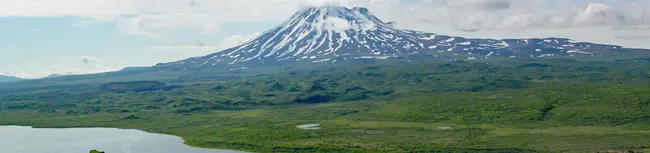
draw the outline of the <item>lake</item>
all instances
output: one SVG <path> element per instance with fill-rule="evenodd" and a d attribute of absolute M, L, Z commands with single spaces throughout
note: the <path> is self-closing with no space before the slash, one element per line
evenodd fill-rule
<path fill-rule="evenodd" d="M 109 153 L 244 153 L 239 151 L 208 149 L 195 148 L 183 144 L 184 141 L 179 137 L 168 135 L 149 133 L 137 130 L 106 128 L 71 128 L 59 129 L 35 128 L 20 126 L 0 126 L 0 153 L 87 153 L 91 150 L 95 149 Z"/>

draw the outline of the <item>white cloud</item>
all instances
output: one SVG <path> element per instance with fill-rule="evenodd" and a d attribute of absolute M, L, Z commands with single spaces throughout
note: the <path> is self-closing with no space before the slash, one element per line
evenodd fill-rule
<path fill-rule="evenodd" d="M 128 34 L 159 38 L 163 32 L 177 29 L 188 28 L 196 29 L 200 34 L 210 35 L 225 30 L 224 23 L 235 23 L 242 24 L 269 21 L 281 22 L 302 7 L 330 5 L 359 6 L 368 7 L 372 12 L 385 21 L 396 21 L 398 27 L 458 36 L 496 38 L 547 37 L 565 37 L 583 41 L 616 44 L 632 47 L 650 48 L 650 4 L 650 0 L 464 0 L 0 0 L 0 17 L 76 17 L 83 20 L 72 26 L 90 26 L 94 24 L 107 23 L 115 24 L 117 29 Z M 32 69 L 34 74 L 13 73 L 19 76 L 44 76 L 54 73 L 69 74 L 81 74 L 116 70 L 128 64 L 118 64 L 105 56 L 100 59 L 90 56 L 86 57 L 72 56 L 60 60 L 53 60 L 56 64 L 38 63 L 21 65 L 20 68 L 6 68 L 14 72 L 21 72 L 25 69 Z M 256 35 L 234 35 L 217 42 L 192 44 L 184 43 L 148 47 L 139 51 L 160 54 L 155 57 L 158 62 L 183 59 L 187 57 L 204 55 L 235 46 L 253 38 Z M 337 30 L 355 28 L 340 19 L 332 18 L 323 23 L 326 27 Z M 39 71 L 44 64 L 52 67 L 47 71 Z M 144 62 L 137 64 L 149 64 Z"/>
<path fill-rule="evenodd" d="M 154 37 L 158 36 L 158 34 L 146 31 L 142 28 L 142 20 L 143 19 L 135 17 L 137 18 L 125 19 L 123 19 L 117 20 L 117 29 L 118 29 L 126 33 L 126 34 L 137 35 L 145 36 Z"/>
<path fill-rule="evenodd" d="M 69 75 L 72 74 L 87 74 L 100 73 L 119 70 L 125 66 L 125 65 L 103 61 L 95 57 L 91 56 L 83 56 L 79 57 L 63 57 L 53 60 L 52 63 L 48 62 L 36 61 L 26 61 L 24 64 L 10 67 L 6 67 L 2 72 L 10 74 L 21 78 L 32 79 L 40 78 L 55 74 Z"/>
<path fill-rule="evenodd" d="M 556 0 L 456 0 L 452 1 L 440 0 L 429 0 L 417 5 L 400 4 L 393 2 L 385 2 L 392 5 L 379 7 L 382 11 L 377 12 L 382 15 L 391 16 L 389 18 L 400 19 L 414 25 L 426 21 L 430 24 L 435 24 L 441 26 L 450 26 L 461 30 L 470 29 L 491 30 L 511 27 L 505 27 L 502 25 L 512 25 L 514 20 L 521 22 L 528 22 L 524 28 L 545 28 L 568 27 L 611 26 L 623 23 L 630 24 L 649 24 L 639 17 L 641 12 L 625 12 L 629 8 L 628 3 L 648 3 L 643 1 L 623 2 L 618 2 L 614 4 L 598 3 L 580 3 L 567 0 L 562 1 Z M 636 8 L 636 10 L 646 10 L 650 9 L 650 4 L 644 8 Z M 400 8 L 412 8 L 404 11 L 396 11 Z M 514 25 L 519 27 L 523 25 Z"/>
<path fill-rule="evenodd" d="M 193 51 L 212 53 L 237 46 L 242 44 L 253 39 L 262 33 L 257 32 L 253 34 L 247 35 L 232 35 L 223 39 L 221 42 L 214 44 L 204 44 L 202 41 L 197 44 L 172 45 L 167 45 L 151 46 L 150 48 L 155 50 L 176 51 L 182 52 Z"/>
<path fill-rule="evenodd" d="M 396 21 L 399 28 L 412 29 L 439 33 L 443 34 L 476 37 L 505 38 L 515 38 L 523 36 L 530 37 L 566 37 L 575 39 L 579 41 L 591 41 L 603 43 L 619 44 L 630 47 L 639 47 L 650 48 L 650 44 L 636 39 L 643 39 L 648 37 L 637 37 L 650 34 L 650 29 L 637 28 L 650 26 L 650 1 L 630 1 L 602 0 L 598 2 L 586 0 L 427 0 L 414 4 L 408 4 L 387 0 L 385 1 L 377 1 L 373 4 L 357 4 L 368 7 L 381 18 L 387 21 Z M 624 40 L 615 38 L 633 38 Z M 596 29 L 601 31 L 588 31 Z"/>
<path fill-rule="evenodd" d="M 328 5 L 349 5 L 349 3 L 355 1 L 353 0 L 304 0 L 304 4 L 307 6 L 316 7 Z"/>
<path fill-rule="evenodd" d="M 602 24 L 606 22 L 619 22 L 617 18 L 619 14 L 623 16 L 628 20 L 650 20 L 646 12 L 650 6 L 650 1 L 612 1 L 608 4 L 602 3 L 596 3 L 572 2 L 572 0 L 422 0 L 422 2 L 402 3 L 405 1 L 371 0 L 221 0 L 217 1 L 211 0 L 59 0 L 55 1 L 47 0 L 3 0 L 0 4 L 0 16 L 72 16 L 81 17 L 92 20 L 101 20 L 138 19 L 141 28 L 148 28 L 207 27 L 211 29 L 220 23 L 241 21 L 246 22 L 261 20 L 280 20 L 286 17 L 302 6 L 342 5 L 351 6 L 361 5 L 373 8 L 373 12 L 380 12 L 386 14 L 393 14 L 405 20 L 410 19 L 440 20 L 451 24 L 472 23 L 483 28 L 494 28 L 498 25 L 501 25 L 506 17 L 528 14 L 536 16 L 542 24 L 551 19 L 570 18 L 561 22 L 573 22 L 577 25 L 592 24 Z"/>
<path fill-rule="evenodd" d="M 212 34 L 212 33 L 220 31 L 220 25 L 217 23 L 209 23 L 205 25 L 204 24 L 202 34 Z"/>
<path fill-rule="evenodd" d="M 226 49 L 231 48 L 244 43 L 250 41 L 254 39 L 262 33 L 259 32 L 257 32 L 252 34 L 246 35 L 233 35 L 226 38 L 220 42 L 217 46 L 220 46 L 222 50 L 223 49 Z"/>
<path fill-rule="evenodd" d="M 55 0 L 2 0 L 0 3 L 0 17 L 31 17 L 35 16 L 42 17 L 58 17 L 69 16 L 78 17 L 86 20 L 73 25 L 76 26 L 82 26 L 95 23 L 114 22 L 118 24 L 117 28 L 129 34 L 149 36 L 157 36 L 158 31 L 164 31 L 169 29 L 182 28 L 202 28 L 204 33 L 208 34 L 219 31 L 220 24 L 230 22 L 240 22 L 273 21 L 281 20 L 291 14 L 300 7 L 299 3 L 305 0 Z"/>
<path fill-rule="evenodd" d="M 322 28 L 328 30 L 339 32 L 343 32 L 347 30 L 352 29 L 352 25 L 346 20 L 338 17 L 327 17 L 326 19 L 321 21 L 321 23 L 317 23 L 313 25 L 317 27 L 315 28 Z"/>
<path fill-rule="evenodd" d="M 596 3 L 590 3 L 587 7 L 576 14 L 573 20 L 573 24 L 578 26 L 601 25 L 617 24 L 621 23 L 624 17 L 609 6 L 604 4 Z"/>
<path fill-rule="evenodd" d="M 383 19 L 397 22 L 398 27 L 428 31 L 444 34 L 457 34 L 472 31 L 476 34 L 497 32 L 494 37 L 511 37 L 522 31 L 541 29 L 563 31 L 567 28 L 581 28 L 610 27 L 609 33 L 627 34 L 618 30 L 622 28 L 628 29 L 632 27 L 650 25 L 650 1 L 644 0 L 621 1 L 615 0 L 431 0 L 410 1 L 404 0 L 56 0 L 2 0 L 0 4 L 0 17 L 5 16 L 73 16 L 82 18 L 87 20 L 75 25 L 85 25 L 97 23 L 112 22 L 117 23 L 117 28 L 129 34 L 149 36 L 154 37 L 159 36 L 158 32 L 181 28 L 199 28 L 203 34 L 209 34 L 220 31 L 223 23 L 242 22 L 279 21 L 285 19 L 301 7 L 308 6 L 336 5 L 353 6 L 364 6 L 369 8 Z M 642 45 L 617 39 L 615 43 Z M 642 33 L 648 30 L 636 29 Z M 515 32 L 507 32 L 507 30 L 518 30 Z M 601 37 L 611 37 L 611 35 L 604 35 Z M 599 33 L 588 33 L 593 36 Z M 580 37 L 577 32 L 574 37 Z"/>
<path fill-rule="evenodd" d="M 204 28 L 203 33 L 209 33 L 219 31 L 219 24 L 213 20 L 211 16 L 206 14 L 192 13 L 168 13 L 164 14 L 142 14 L 130 19 L 137 21 L 137 28 L 139 29 L 157 31 L 155 30 L 166 29 L 189 28 Z"/>

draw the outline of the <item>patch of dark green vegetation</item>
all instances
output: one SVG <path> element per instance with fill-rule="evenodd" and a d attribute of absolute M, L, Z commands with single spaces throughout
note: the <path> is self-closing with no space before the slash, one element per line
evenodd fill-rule
<path fill-rule="evenodd" d="M 104 91 L 117 92 L 117 93 L 134 92 L 156 91 L 157 90 L 169 90 L 180 87 L 181 86 L 169 86 L 162 82 L 158 81 L 133 81 L 131 82 L 117 82 L 109 83 L 101 85 L 100 89 Z"/>
<path fill-rule="evenodd" d="M 650 61 L 641 59 L 618 60 L 546 59 L 542 60 L 512 60 L 440 62 L 382 63 L 357 64 L 350 66 L 325 66 L 317 68 L 300 68 L 288 71 L 231 77 L 205 77 L 192 81 L 132 81 L 98 84 L 78 89 L 43 89 L 0 95 L 0 125 L 27 125 L 39 127 L 108 127 L 135 128 L 147 131 L 181 136 L 191 145 L 200 147 L 233 149 L 260 152 L 593 152 L 613 150 L 627 150 L 642 151 L 650 147 L 650 96 Z M 318 123 L 323 129 L 315 130 L 301 130 L 295 126 Z"/>
<path fill-rule="evenodd" d="M 106 152 L 95 150 L 91 150 L 90 153 L 104 153 Z"/>

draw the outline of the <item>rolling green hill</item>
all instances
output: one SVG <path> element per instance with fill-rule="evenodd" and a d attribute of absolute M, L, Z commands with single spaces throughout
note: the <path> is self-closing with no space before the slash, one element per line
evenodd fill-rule
<path fill-rule="evenodd" d="M 346 66 L 299 67 L 288 70 L 224 77 L 196 77 L 182 81 L 134 81 L 98 82 L 84 85 L 82 89 L 70 88 L 56 88 L 40 89 L 0 95 L 0 125 L 29 125 L 39 127 L 111 127 L 132 128 L 181 136 L 191 145 L 209 148 L 223 148 L 262 152 L 593 152 L 615 150 L 628 150 L 643 151 L 650 148 L 650 76 L 650 61 L 642 59 L 607 60 L 558 59 L 436 62 L 386 63 L 362 63 Z M 304 130 L 296 127 L 304 124 L 320 124 L 321 130 Z M 159 80 L 154 77 L 145 80 Z"/>

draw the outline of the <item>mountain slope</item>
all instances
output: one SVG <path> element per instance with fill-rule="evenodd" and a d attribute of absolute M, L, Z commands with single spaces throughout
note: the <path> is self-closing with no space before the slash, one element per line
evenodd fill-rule
<path fill-rule="evenodd" d="M 22 80 L 22 79 L 12 76 L 8 76 L 0 75 L 0 83 L 9 82 L 17 81 Z"/>
<path fill-rule="evenodd" d="M 281 25 L 268 31 L 251 41 L 236 47 L 210 55 L 162 65 L 170 65 L 196 63 L 198 67 L 226 65 L 240 63 L 257 63 L 306 60 L 315 61 L 333 61 L 337 57 L 360 57 L 371 55 L 376 58 L 388 58 L 385 56 L 396 56 L 410 53 L 411 50 L 424 50 L 424 45 L 419 43 L 420 39 L 413 35 L 403 31 L 395 29 L 369 13 L 368 9 L 362 8 L 349 9 L 344 7 L 328 6 L 327 7 L 309 8 L 300 11 Z M 379 39 L 384 41 L 375 41 Z"/>
<path fill-rule="evenodd" d="M 41 79 L 44 79 L 57 78 L 66 76 L 68 75 L 58 74 L 52 74 L 50 75 L 49 75 Z"/>
<path fill-rule="evenodd" d="M 143 66 L 139 66 L 137 67 L 126 67 L 118 71 L 119 72 L 128 72 L 142 70 L 149 68 L 150 67 Z"/>
<path fill-rule="evenodd" d="M 578 42 L 569 39 L 561 38 L 501 39 L 472 39 L 408 30 L 397 29 L 373 15 L 368 9 L 356 7 L 351 9 L 338 6 L 325 6 L 302 9 L 282 24 L 241 45 L 203 57 L 196 57 L 176 62 L 159 64 L 154 67 L 165 69 L 184 69 L 222 67 L 242 67 L 260 65 L 272 65 L 282 63 L 298 62 L 315 63 L 334 63 L 342 61 L 358 59 L 402 59 L 412 57 L 439 57 L 444 60 L 463 60 L 486 59 L 492 56 L 498 56 L 514 58 L 540 58 L 552 56 L 575 56 L 579 55 L 598 56 L 609 53 L 636 52 L 621 46 Z"/>

